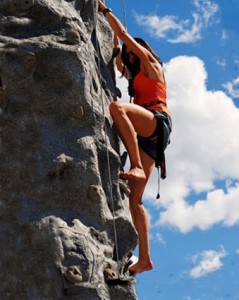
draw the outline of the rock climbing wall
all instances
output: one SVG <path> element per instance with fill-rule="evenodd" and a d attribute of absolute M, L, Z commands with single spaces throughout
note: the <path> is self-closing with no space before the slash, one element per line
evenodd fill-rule
<path fill-rule="evenodd" d="M 102 15 L 98 14 L 98 1 L 91 0 L 0 0 L 0 7 L 0 200 L 0 298 L 14 300 L 83 299 L 92 300 L 101 299 L 108 300 L 137 299 L 135 291 L 135 280 L 127 274 L 127 263 L 137 242 L 137 237 L 130 218 L 125 186 L 118 179 L 120 163 L 118 140 L 108 110 L 108 104 L 117 97 L 114 81 L 112 52 L 113 54 L 112 33 Z"/>

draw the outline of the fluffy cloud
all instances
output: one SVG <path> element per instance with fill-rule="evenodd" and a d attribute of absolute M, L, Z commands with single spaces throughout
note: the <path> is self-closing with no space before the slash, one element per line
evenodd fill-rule
<path fill-rule="evenodd" d="M 221 189 L 216 189 L 213 191 L 208 193 L 206 199 L 200 200 L 195 199 L 195 203 L 192 205 L 188 204 L 185 200 L 180 200 L 172 202 L 167 208 L 165 212 L 161 213 L 160 218 L 158 222 L 160 224 L 167 224 L 172 226 L 176 226 L 181 232 L 186 233 L 190 231 L 195 227 L 196 227 L 202 230 L 205 230 L 209 228 L 218 223 L 222 223 L 226 226 L 232 226 L 239 222 L 239 205 L 238 201 L 239 197 L 239 184 L 235 187 L 231 187 L 226 193 Z"/>
<path fill-rule="evenodd" d="M 218 7 L 213 1 L 207 0 L 194 0 L 193 2 L 195 10 L 192 14 L 192 20 L 188 19 L 182 20 L 178 20 L 177 16 L 167 15 L 162 17 L 155 15 L 150 15 L 146 16 L 135 13 L 135 18 L 138 25 L 145 27 L 153 36 L 157 36 L 159 38 L 165 39 L 169 42 L 174 43 L 189 43 L 199 41 L 202 37 L 202 33 L 205 29 L 211 25 L 218 11 Z"/>
<path fill-rule="evenodd" d="M 196 279 L 205 276 L 210 273 L 214 272 L 222 268 L 223 266 L 221 259 L 227 255 L 227 254 L 222 246 L 221 247 L 219 251 L 211 250 L 205 250 L 200 253 L 197 254 L 192 257 L 192 261 L 195 266 L 190 270 L 189 274 L 191 278 Z"/>
<path fill-rule="evenodd" d="M 230 97 L 221 91 L 211 91 L 206 89 L 207 73 L 203 62 L 197 57 L 180 56 L 172 59 L 165 65 L 168 88 L 168 104 L 173 113 L 173 130 L 171 138 L 171 143 L 166 151 L 166 161 L 168 177 L 165 181 L 161 181 L 161 197 L 157 203 L 155 198 L 157 193 L 157 174 L 155 170 L 148 184 L 143 197 L 157 206 L 160 211 L 157 224 L 161 226 L 171 226 L 184 233 L 190 232 L 194 228 L 205 230 L 220 222 L 226 226 L 231 226 L 239 222 L 239 186 L 238 182 L 239 174 L 239 158 L 238 154 L 239 144 L 238 135 L 239 111 Z M 121 79 L 118 84 L 124 94 L 123 98 L 128 100 L 126 81 Z"/>
<path fill-rule="evenodd" d="M 158 232 L 157 231 L 154 235 L 151 230 L 150 236 L 150 240 L 157 242 L 161 244 L 166 244 L 164 237 Z"/>
<path fill-rule="evenodd" d="M 220 222 L 228 226 L 233 225 L 239 221 L 239 206 L 238 202 L 239 192 L 239 186 L 237 182 L 239 175 L 239 158 L 237 153 L 239 148 L 238 132 L 239 110 L 234 104 L 231 98 L 221 91 L 208 91 L 206 85 L 207 74 L 203 63 L 198 57 L 190 57 L 182 56 L 173 59 L 166 65 L 168 88 L 168 103 L 173 112 L 173 125 L 172 142 L 167 151 L 168 178 L 163 185 L 163 194 L 166 199 L 161 200 L 160 204 L 165 211 L 161 212 L 158 224 L 175 226 L 182 232 L 189 232 L 192 228 L 197 227 L 204 230 Z M 147 197 L 152 198 L 152 186 L 156 184 L 155 178 L 146 193 Z M 227 181 L 230 177 L 232 181 Z"/>
<path fill-rule="evenodd" d="M 223 83 L 223 86 L 231 97 L 235 98 L 239 98 L 239 76 L 237 77 L 233 80 L 225 83 L 224 85 Z"/>

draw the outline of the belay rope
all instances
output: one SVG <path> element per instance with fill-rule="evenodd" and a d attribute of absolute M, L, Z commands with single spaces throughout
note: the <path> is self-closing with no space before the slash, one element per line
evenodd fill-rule
<path fill-rule="evenodd" d="M 125 0 L 122 0 L 122 5 L 124 17 L 124 26 L 127 31 L 127 13 L 126 9 Z"/>
<path fill-rule="evenodd" d="M 120 278 L 121 277 L 119 263 L 119 255 L 118 244 L 117 231 L 115 217 L 115 212 L 114 203 L 112 183 L 111 172 L 110 166 L 109 149 L 108 141 L 106 131 L 106 124 L 105 111 L 103 99 L 103 86 L 102 88 L 103 82 L 101 73 L 100 58 L 100 51 L 97 37 L 97 33 L 96 36 L 96 49 L 98 60 L 97 59 L 98 69 L 98 75 L 101 87 L 100 90 L 101 103 L 104 121 L 104 139 L 106 147 L 107 168 L 109 180 L 109 184 L 110 196 L 112 206 L 113 226 L 114 235 L 115 249 L 116 258 L 117 266 L 118 278 Z M 96 14 L 98 17 L 98 11 L 97 9 Z M 97 23 L 97 19 L 96 17 L 96 21 Z"/>
<path fill-rule="evenodd" d="M 119 264 L 119 255 L 118 244 L 117 231 L 115 217 L 115 211 L 114 204 L 112 183 L 111 174 L 110 163 L 108 141 L 106 132 L 105 113 L 103 98 L 103 90 L 102 85 L 103 83 L 101 74 L 100 57 L 100 51 L 97 37 L 97 33 L 96 36 L 96 50 L 98 58 L 98 74 L 101 86 L 100 92 L 101 102 L 104 120 L 104 138 L 106 146 L 107 167 L 109 180 L 110 190 L 110 195 L 112 207 L 113 225 L 114 234 L 115 246 L 115 250 L 117 266 L 118 278 L 121 279 L 120 269 Z M 124 16 L 124 24 L 125 28 L 127 28 L 126 11 L 125 0 L 122 0 L 122 4 Z M 98 9 L 96 12 L 96 16 L 98 16 Z M 97 22 L 97 17 L 96 19 L 96 24 Z"/>

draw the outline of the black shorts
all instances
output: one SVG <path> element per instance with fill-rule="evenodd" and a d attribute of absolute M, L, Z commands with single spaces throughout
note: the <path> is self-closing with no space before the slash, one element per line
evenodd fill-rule
<path fill-rule="evenodd" d="M 157 152 L 161 151 L 161 152 L 165 150 L 167 146 L 170 142 L 170 134 L 172 130 L 172 123 L 171 119 L 167 113 L 159 111 L 154 110 L 150 110 L 155 116 L 157 119 L 157 125 L 155 130 L 151 136 L 147 137 L 143 137 L 139 135 L 137 135 L 138 143 L 139 147 L 152 158 L 156 161 L 159 153 Z M 160 151 L 159 148 L 159 143 L 160 145 Z"/>

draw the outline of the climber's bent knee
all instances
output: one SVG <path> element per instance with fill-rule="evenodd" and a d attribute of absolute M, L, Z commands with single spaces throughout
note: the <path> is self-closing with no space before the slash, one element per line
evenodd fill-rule
<path fill-rule="evenodd" d="M 124 108 L 122 107 L 124 106 L 122 102 L 118 101 L 116 101 L 112 102 L 109 106 L 109 110 L 112 117 L 113 116 L 117 114 L 121 113 L 121 114 L 125 112 Z"/>

